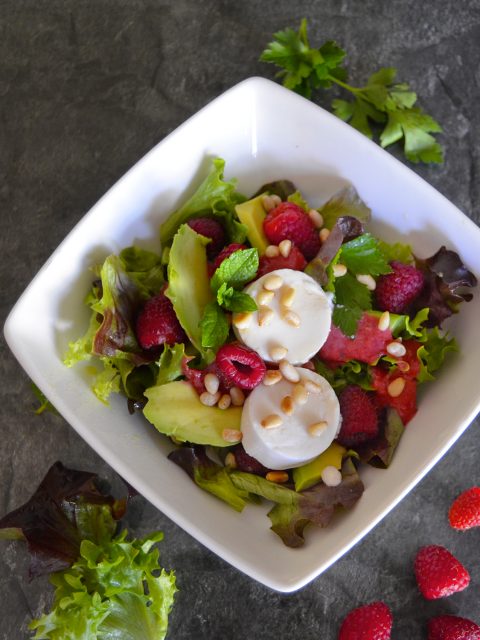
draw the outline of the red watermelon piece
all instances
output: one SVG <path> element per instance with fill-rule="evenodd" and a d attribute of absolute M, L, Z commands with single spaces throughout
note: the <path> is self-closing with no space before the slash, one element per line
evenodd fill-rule
<path fill-rule="evenodd" d="M 330 332 L 326 341 L 318 354 L 321 359 L 337 363 L 344 363 L 353 359 L 370 364 L 375 362 L 383 355 L 387 354 L 386 347 L 393 339 L 390 329 L 382 331 L 378 328 L 378 318 L 368 313 L 364 313 L 359 321 L 356 335 L 352 338 L 347 336 L 337 327 L 332 324 Z"/>

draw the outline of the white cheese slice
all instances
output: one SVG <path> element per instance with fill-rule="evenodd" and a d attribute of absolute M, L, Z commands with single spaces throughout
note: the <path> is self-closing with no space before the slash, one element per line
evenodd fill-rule
<path fill-rule="evenodd" d="M 337 397 L 333 389 L 326 379 L 314 372 L 303 368 L 297 367 L 300 378 L 300 383 L 292 383 L 283 378 L 277 383 L 271 386 L 259 385 L 250 394 L 245 402 L 242 413 L 241 428 L 243 434 L 242 443 L 247 453 L 256 459 L 269 469 L 279 470 L 301 466 L 313 459 L 329 447 L 340 428 L 340 410 Z M 294 386 L 309 380 L 317 384 L 320 389 L 315 393 L 309 392 L 306 401 L 302 404 L 295 403 L 291 415 L 285 414 L 281 408 L 282 400 L 287 396 L 294 396 Z M 282 425 L 267 429 L 261 424 L 264 419 L 275 414 L 281 418 Z M 319 434 L 313 435 L 308 428 L 322 423 Z"/>
<path fill-rule="evenodd" d="M 289 269 L 280 269 L 261 277 L 246 287 L 244 291 L 256 300 L 259 310 L 254 312 L 248 325 L 241 328 L 235 327 L 236 313 L 233 318 L 234 331 L 238 339 L 256 352 L 266 361 L 275 361 L 275 347 L 282 347 L 288 351 L 284 357 L 292 364 L 303 364 L 319 351 L 326 340 L 330 330 L 332 311 L 331 297 L 308 275 L 300 271 Z M 272 276 L 279 276 L 283 284 L 273 292 L 271 299 L 262 304 L 262 297 L 265 293 L 264 285 L 268 283 Z M 288 307 L 283 304 L 284 295 L 290 287 L 294 292 L 293 299 Z M 293 317 L 297 320 L 298 326 L 288 321 L 288 311 L 293 312 Z M 265 310 L 269 316 L 262 325 L 262 313 L 265 317 Z"/>

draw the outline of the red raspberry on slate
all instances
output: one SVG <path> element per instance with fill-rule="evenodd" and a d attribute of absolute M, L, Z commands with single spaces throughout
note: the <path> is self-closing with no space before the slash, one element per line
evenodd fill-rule
<path fill-rule="evenodd" d="M 162 292 L 147 300 L 136 321 L 136 334 L 138 341 L 143 349 L 148 349 L 159 346 L 165 343 L 172 345 L 176 343 L 183 343 L 186 339 L 186 335 L 177 318 L 172 304 L 165 294 Z"/>
<path fill-rule="evenodd" d="M 459 530 L 466 530 L 480 525 L 480 487 L 472 487 L 461 494 L 455 499 L 450 508 L 449 513 L 449 522 L 452 527 Z"/>
<path fill-rule="evenodd" d="M 428 625 L 428 636 L 427 640 L 480 640 L 480 626 L 470 620 L 452 615 L 442 615 L 429 620 Z"/>
<path fill-rule="evenodd" d="M 216 258 L 213 264 L 213 268 L 214 272 L 220 265 L 226 259 L 233 253 L 239 250 L 248 249 L 245 245 L 237 243 L 231 243 L 222 249 Z"/>
<path fill-rule="evenodd" d="M 416 397 L 417 381 L 413 379 L 406 374 L 390 373 L 386 370 L 379 367 L 372 367 L 372 384 L 376 392 L 376 398 L 380 406 L 386 406 L 394 408 L 398 413 L 404 425 L 408 424 L 417 412 Z M 389 385 L 397 378 L 402 378 L 404 381 L 404 386 L 402 392 L 397 397 L 392 397 L 388 391 Z"/>
<path fill-rule="evenodd" d="M 343 445 L 349 447 L 353 447 L 375 437 L 378 433 L 378 417 L 377 408 L 371 397 L 362 389 L 358 386 L 354 385 L 350 385 L 343 390 L 339 396 L 340 410 L 342 420 L 340 432 L 337 438 L 338 442 Z"/>
<path fill-rule="evenodd" d="M 359 607 L 351 611 L 345 618 L 339 631 L 338 640 L 390 640 L 393 622 L 393 618 L 390 610 L 388 606 L 382 602 L 373 602 L 373 603 Z"/>
<path fill-rule="evenodd" d="M 424 277 L 421 271 L 414 266 L 405 264 L 398 261 L 392 261 L 390 265 L 394 272 L 379 277 L 376 283 L 375 296 L 378 309 L 385 310 L 399 314 L 405 312 L 407 308 L 422 291 L 424 284 Z"/>
<path fill-rule="evenodd" d="M 380 356 L 387 354 L 386 347 L 393 339 L 390 329 L 383 331 L 378 328 L 379 318 L 365 312 L 359 320 L 356 334 L 354 338 L 347 337 L 339 328 L 332 324 L 329 334 L 326 341 L 319 352 L 319 356 L 324 360 L 336 363 L 344 363 L 350 360 L 355 359 L 362 362 L 371 363 L 377 361 Z"/>
<path fill-rule="evenodd" d="M 463 590 L 469 585 L 470 579 L 470 575 L 463 565 L 444 547 L 437 545 L 431 545 L 420 548 L 415 559 L 414 568 L 416 578 L 418 586 L 423 596 L 429 600 L 441 598 Z"/>
<path fill-rule="evenodd" d="M 284 269 L 286 268 L 301 271 L 305 269 L 307 262 L 298 247 L 292 244 L 292 245 L 289 255 L 285 257 L 281 255 L 275 257 L 261 256 L 259 262 L 259 268 L 257 274 L 257 278 L 278 269 Z"/>
<path fill-rule="evenodd" d="M 266 365 L 256 352 L 236 343 L 224 344 L 218 351 L 215 362 L 220 373 L 227 381 L 240 388 L 249 390 L 254 388 L 261 383 L 266 371 Z"/>
<path fill-rule="evenodd" d="M 195 231 L 199 234 L 211 239 L 206 248 L 207 252 L 207 257 L 211 260 L 217 256 L 224 246 L 226 241 L 225 231 L 221 224 L 215 219 L 204 217 L 190 219 L 187 224 Z"/>
<path fill-rule="evenodd" d="M 290 239 L 301 251 L 307 260 L 313 259 L 320 249 L 320 243 L 318 231 L 308 215 L 303 209 L 294 203 L 287 202 L 283 202 L 270 211 L 264 220 L 263 225 L 265 234 L 271 243 L 277 245 L 284 239 Z"/>

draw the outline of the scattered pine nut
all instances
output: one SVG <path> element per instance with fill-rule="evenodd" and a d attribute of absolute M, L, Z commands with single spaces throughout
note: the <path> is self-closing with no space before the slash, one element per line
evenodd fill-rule
<path fill-rule="evenodd" d="M 280 294 L 280 305 L 289 308 L 292 306 L 296 293 L 295 288 L 287 285 L 282 288 Z"/>
<path fill-rule="evenodd" d="M 333 266 L 333 274 L 336 278 L 344 276 L 347 272 L 347 268 L 344 264 L 338 263 Z"/>
<path fill-rule="evenodd" d="M 287 355 L 288 349 L 284 347 L 279 345 L 280 346 L 275 346 L 270 349 L 270 356 L 273 361 L 278 361 L 283 359 Z"/>
<path fill-rule="evenodd" d="M 308 392 L 315 394 L 317 394 L 321 392 L 321 386 L 312 380 L 306 379 L 304 381 L 303 379 L 303 384 Z"/>
<path fill-rule="evenodd" d="M 299 383 L 294 386 L 293 391 L 293 398 L 295 403 L 302 405 L 306 403 L 308 399 L 308 392 L 306 388 L 303 383 Z"/>
<path fill-rule="evenodd" d="M 366 286 L 370 291 L 374 291 L 376 288 L 376 282 L 372 276 L 368 274 L 358 274 L 356 277 L 357 281 Z"/>
<path fill-rule="evenodd" d="M 262 199 L 262 203 L 264 208 L 266 212 L 268 212 L 275 208 L 276 205 L 274 199 L 273 201 L 273 196 L 268 195 L 264 195 Z"/>
<path fill-rule="evenodd" d="M 247 329 L 250 325 L 253 317 L 251 312 L 240 312 L 234 314 L 233 317 L 232 322 L 235 327 L 239 329 Z"/>
<path fill-rule="evenodd" d="M 330 234 L 330 230 L 327 228 L 325 227 L 321 229 L 319 233 L 319 238 L 322 243 L 323 243 L 326 241 Z"/>
<path fill-rule="evenodd" d="M 230 395 L 228 394 L 223 394 L 220 398 L 218 402 L 218 408 L 224 410 L 228 409 L 230 407 L 232 400 Z"/>
<path fill-rule="evenodd" d="M 401 395 L 405 387 L 405 381 L 403 377 L 398 377 L 390 383 L 387 388 L 387 391 L 390 396 L 394 398 Z"/>
<path fill-rule="evenodd" d="M 237 467 L 236 460 L 234 455 L 232 452 L 228 452 L 226 456 L 225 455 L 225 460 L 224 462 L 227 467 L 233 468 L 233 469 Z"/>
<path fill-rule="evenodd" d="M 220 394 L 221 395 L 218 391 L 214 394 L 212 394 L 207 391 L 206 391 L 201 394 L 199 398 L 201 403 L 206 406 L 211 406 L 209 407 L 215 406 L 220 398 Z"/>
<path fill-rule="evenodd" d="M 204 384 L 207 392 L 213 395 L 217 393 L 219 386 L 219 378 L 213 373 L 207 373 L 204 378 Z"/>
<path fill-rule="evenodd" d="M 321 477 L 325 485 L 331 487 L 338 486 L 342 481 L 342 476 L 340 471 L 336 467 L 332 466 L 326 466 L 321 473 Z"/>
<path fill-rule="evenodd" d="M 278 247 L 280 253 L 284 258 L 288 258 L 289 255 L 292 247 L 292 243 L 290 239 L 285 239 L 280 242 Z"/>
<path fill-rule="evenodd" d="M 322 434 L 325 430 L 327 428 L 328 424 L 327 422 L 322 420 L 312 424 L 308 426 L 308 432 L 313 436 L 318 436 Z"/>
<path fill-rule="evenodd" d="M 319 229 L 323 226 L 324 222 L 324 219 L 321 213 L 315 209 L 310 209 L 308 213 L 309 216 L 315 227 Z"/>
<path fill-rule="evenodd" d="M 291 396 L 287 395 L 282 399 L 281 404 L 281 411 L 287 415 L 292 415 L 294 408 L 294 404 L 293 399 Z"/>
<path fill-rule="evenodd" d="M 290 382 L 296 383 L 300 380 L 300 376 L 298 372 L 293 365 L 286 360 L 282 359 L 279 364 L 279 368 L 284 378 Z"/>
<path fill-rule="evenodd" d="M 271 322 L 273 318 L 274 314 L 273 310 L 266 306 L 261 306 L 258 311 L 257 317 L 259 326 L 268 326 Z"/>
<path fill-rule="evenodd" d="M 390 315 L 389 311 L 384 311 L 381 315 L 378 322 L 378 329 L 381 331 L 385 331 L 389 328 L 390 324 Z"/>
<path fill-rule="evenodd" d="M 280 251 L 278 246 L 276 245 L 269 245 L 265 250 L 265 256 L 268 257 L 277 257 L 280 255 Z"/>
<path fill-rule="evenodd" d="M 241 441 L 242 437 L 242 432 L 238 430 L 232 429 L 224 429 L 222 432 L 222 437 L 224 441 L 229 442 L 235 443 Z"/>
<path fill-rule="evenodd" d="M 238 387 L 232 387 L 230 390 L 230 394 L 233 406 L 241 406 L 244 404 L 245 400 L 245 396 L 242 390 Z"/>
<path fill-rule="evenodd" d="M 275 294 L 274 291 L 268 291 L 265 289 L 263 289 L 258 293 L 257 298 L 257 303 L 260 305 L 268 305 L 273 299 Z"/>
<path fill-rule="evenodd" d="M 277 428 L 281 426 L 283 422 L 282 418 L 279 415 L 275 414 L 271 414 L 267 416 L 260 423 L 262 427 L 266 429 L 270 429 Z"/>
<path fill-rule="evenodd" d="M 271 386 L 277 383 L 282 379 L 282 375 L 280 371 L 278 370 L 267 370 L 267 371 L 263 379 L 263 384 L 266 386 Z"/>
<path fill-rule="evenodd" d="M 393 341 L 386 346 L 386 349 L 389 354 L 395 357 L 401 357 L 405 355 L 406 353 L 406 349 L 402 343 L 395 341 Z"/>
<path fill-rule="evenodd" d="M 408 362 L 400 360 L 400 361 L 397 362 L 397 365 L 400 371 L 404 373 L 408 372 L 410 369 L 410 365 Z"/>
<path fill-rule="evenodd" d="M 288 482 L 289 477 L 287 472 L 283 471 L 270 471 L 265 476 L 268 481 L 281 484 Z"/>
<path fill-rule="evenodd" d="M 267 290 L 274 291 L 278 289 L 283 285 L 283 281 L 282 277 L 276 274 L 269 274 L 265 279 L 263 283 L 263 287 Z"/>
<path fill-rule="evenodd" d="M 301 321 L 300 316 L 292 310 L 287 310 L 283 315 L 283 319 L 290 325 L 296 328 L 300 327 Z"/>

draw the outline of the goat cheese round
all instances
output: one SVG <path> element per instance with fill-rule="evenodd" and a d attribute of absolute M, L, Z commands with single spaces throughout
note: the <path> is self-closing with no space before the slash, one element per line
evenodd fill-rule
<path fill-rule="evenodd" d="M 242 442 L 245 451 L 269 469 L 280 470 L 301 466 L 313 459 L 327 449 L 338 433 L 341 419 L 338 399 L 333 389 L 326 379 L 314 372 L 300 367 L 296 367 L 300 380 L 294 384 L 283 377 L 278 383 L 268 386 L 261 384 L 252 391 L 246 400 L 243 408 L 241 424 Z M 301 385 L 303 389 L 296 389 L 297 385 Z"/>
<path fill-rule="evenodd" d="M 254 312 L 248 322 L 243 321 L 245 314 L 233 314 L 233 325 L 236 336 L 244 344 L 257 352 L 263 360 L 272 362 L 285 358 L 292 364 L 303 364 L 319 351 L 326 340 L 330 330 L 332 311 L 331 298 L 313 278 L 300 271 L 289 269 L 279 269 L 261 277 L 246 287 L 244 291 L 256 301 L 258 310 Z"/>

